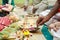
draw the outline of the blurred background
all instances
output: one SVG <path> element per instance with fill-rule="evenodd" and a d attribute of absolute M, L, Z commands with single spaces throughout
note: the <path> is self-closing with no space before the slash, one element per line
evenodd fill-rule
<path fill-rule="evenodd" d="M 17 6 L 22 7 L 24 3 L 24 0 L 14 0 L 14 1 Z M 32 4 L 32 0 L 30 0 L 29 2 L 30 6 Z M 2 0 L 0 0 L 0 4 L 2 4 Z"/>

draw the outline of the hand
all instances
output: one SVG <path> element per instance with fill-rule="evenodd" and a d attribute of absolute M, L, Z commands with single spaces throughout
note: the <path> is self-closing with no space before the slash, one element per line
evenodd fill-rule
<path fill-rule="evenodd" d="M 48 16 L 44 17 L 45 16 L 40 16 L 38 19 L 36 25 L 37 23 L 37 26 L 41 25 L 48 21 L 49 19 L 49 17 Z"/>

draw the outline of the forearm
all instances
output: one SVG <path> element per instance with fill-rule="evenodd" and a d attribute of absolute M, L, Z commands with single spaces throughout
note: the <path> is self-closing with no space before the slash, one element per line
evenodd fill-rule
<path fill-rule="evenodd" d="M 49 17 L 49 19 L 56 14 L 57 14 L 58 10 L 60 7 L 60 6 L 56 1 L 56 3 L 52 9 L 47 16 Z"/>

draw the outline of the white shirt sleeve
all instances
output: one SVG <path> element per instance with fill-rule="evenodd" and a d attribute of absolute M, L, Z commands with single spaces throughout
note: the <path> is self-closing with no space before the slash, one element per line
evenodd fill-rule
<path fill-rule="evenodd" d="M 50 10 L 46 10 L 40 13 L 39 14 L 39 15 L 46 16 L 49 14 Z"/>

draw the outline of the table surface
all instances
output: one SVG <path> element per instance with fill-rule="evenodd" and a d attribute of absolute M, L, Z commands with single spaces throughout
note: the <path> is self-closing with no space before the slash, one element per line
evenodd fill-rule
<path fill-rule="evenodd" d="M 46 40 L 41 32 L 36 32 L 38 33 L 34 33 L 33 32 L 32 37 L 29 38 L 29 40 Z"/>

